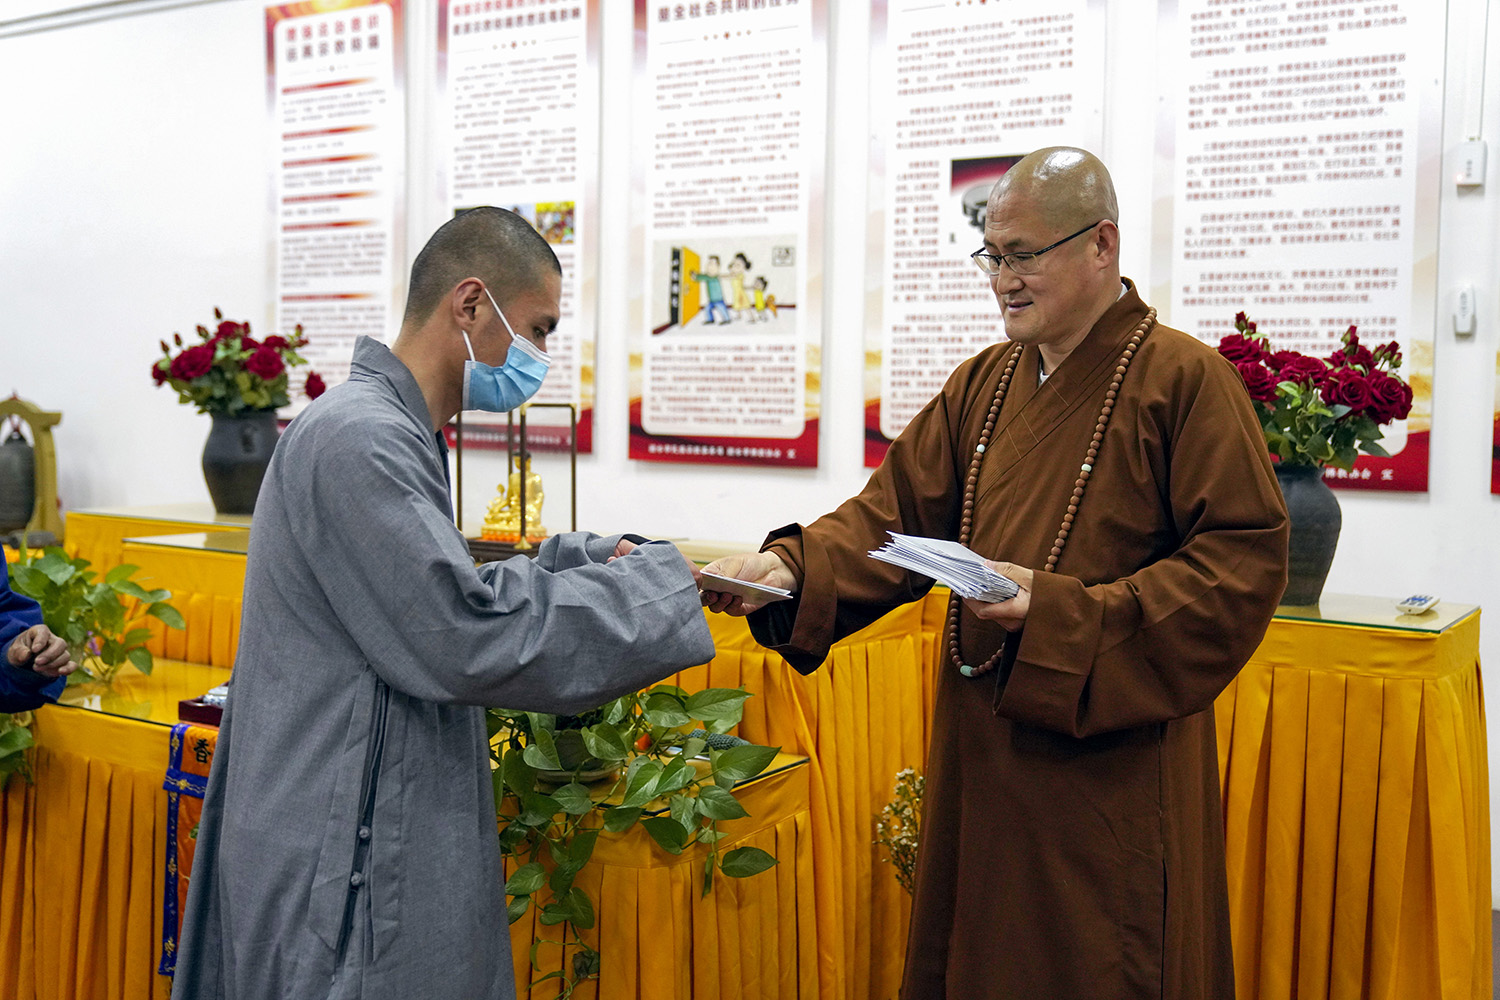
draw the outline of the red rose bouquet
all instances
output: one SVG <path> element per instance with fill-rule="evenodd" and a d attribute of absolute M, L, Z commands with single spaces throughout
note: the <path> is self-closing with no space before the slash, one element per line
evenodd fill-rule
<path fill-rule="evenodd" d="M 152 364 L 152 377 L 157 386 L 168 384 L 177 392 L 181 403 L 195 405 L 200 413 L 236 415 L 253 411 L 272 411 L 288 405 L 288 368 L 307 363 L 296 351 L 307 343 L 299 324 L 290 339 L 274 335 L 258 341 L 251 337 L 249 324 L 225 320 L 217 307 L 213 312 L 218 325 L 212 333 L 204 326 L 198 326 L 199 343 L 184 347 L 182 335 L 174 333 L 173 342 L 179 350 L 175 355 L 166 341 L 160 342 L 163 356 Z M 304 388 L 309 398 L 317 398 L 324 389 L 323 380 L 315 373 L 308 373 Z"/>
<path fill-rule="evenodd" d="M 1235 316 L 1236 333 L 1222 338 L 1218 351 L 1236 365 L 1254 403 L 1270 452 L 1284 464 L 1352 469 L 1359 452 L 1387 458 L 1388 454 L 1377 442 L 1382 438 L 1380 427 L 1410 414 L 1413 390 L 1397 374 L 1403 357 L 1395 340 L 1371 349 L 1360 343 L 1356 327 L 1350 326 L 1341 339 L 1342 346 L 1324 359 L 1290 351 L 1273 351 L 1265 335 L 1241 312 Z"/>

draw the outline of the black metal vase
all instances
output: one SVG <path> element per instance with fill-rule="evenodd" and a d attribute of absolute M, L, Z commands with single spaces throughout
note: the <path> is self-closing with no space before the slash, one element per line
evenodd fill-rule
<path fill-rule="evenodd" d="M 212 426 L 203 452 L 202 469 L 216 511 L 221 514 L 251 514 L 266 470 L 277 442 L 278 432 L 275 411 L 254 411 L 237 415 L 211 414 Z"/>
<path fill-rule="evenodd" d="M 1288 558 L 1289 580 L 1281 603 L 1287 605 L 1314 605 L 1318 603 L 1335 553 L 1342 522 L 1341 510 L 1336 496 L 1326 483 L 1320 467 L 1277 464 L 1275 470 L 1288 510 L 1291 531 Z"/>

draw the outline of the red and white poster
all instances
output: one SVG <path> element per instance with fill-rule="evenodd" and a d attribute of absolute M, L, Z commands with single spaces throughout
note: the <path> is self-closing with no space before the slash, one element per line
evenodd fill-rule
<path fill-rule="evenodd" d="M 401 231 L 405 149 L 401 0 L 304 0 L 266 7 L 268 98 L 273 151 L 272 192 L 274 207 L 274 330 L 285 335 L 300 323 L 309 341 L 302 353 L 311 365 L 291 371 L 292 416 L 306 403 L 301 384 L 308 370 L 316 370 L 331 387 L 347 378 L 354 342 L 362 334 L 386 341 L 398 328 L 404 278 L 396 269 L 398 235 Z"/>
<path fill-rule="evenodd" d="M 928 0 L 877 0 L 872 5 L 872 52 L 869 87 L 872 136 L 868 247 L 865 401 L 865 463 L 878 466 L 891 442 L 941 387 L 960 362 L 1004 338 L 1003 324 L 988 282 L 968 257 L 982 246 L 986 198 L 997 179 L 1026 152 L 1052 145 L 1072 145 L 1100 151 L 1103 131 L 1105 5 L 1101 0 L 1065 0 L 1041 5 L 1021 0 L 997 0 L 982 4 L 936 4 Z"/>
<path fill-rule="evenodd" d="M 636 0 L 635 107 L 639 122 L 633 158 L 632 238 L 645 280 L 631 302 L 630 457 L 653 461 L 805 467 L 817 465 L 821 361 L 822 226 L 827 98 L 827 17 L 825 0 L 702 0 L 692 3 Z"/>
<path fill-rule="evenodd" d="M 1351 324 L 1367 344 L 1399 341 L 1405 359 L 1400 374 L 1411 384 L 1415 397 L 1410 417 L 1384 429 L 1389 458 L 1360 457 L 1352 473 L 1328 467 L 1324 473 L 1336 488 L 1426 491 L 1432 406 L 1433 345 L 1445 8 L 1408 0 L 1363 4 L 1232 5 L 1213 0 L 1161 0 L 1161 39 L 1166 52 L 1158 146 L 1155 274 L 1162 283 L 1152 294 L 1170 324 L 1213 344 L 1232 331 L 1235 314 L 1243 310 L 1278 347 L 1327 357 Z"/>
<path fill-rule="evenodd" d="M 573 406 L 578 416 L 578 451 L 591 452 L 596 338 L 599 135 L 600 0 L 530 0 L 526 3 L 497 3 L 492 0 L 441 0 L 438 9 L 438 72 L 443 135 L 442 202 L 452 214 L 484 204 L 509 209 L 525 217 L 551 244 L 562 268 L 561 316 L 557 329 L 547 340 L 552 365 L 533 403 Z M 527 448 L 538 451 L 569 450 L 567 410 L 539 407 L 528 414 Z M 507 417 L 475 412 L 464 416 L 464 447 L 505 449 Z"/>

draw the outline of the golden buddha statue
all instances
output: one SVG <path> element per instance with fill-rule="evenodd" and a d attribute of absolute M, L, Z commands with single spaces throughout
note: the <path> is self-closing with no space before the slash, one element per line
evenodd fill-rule
<path fill-rule="evenodd" d="M 532 470 L 529 453 L 522 453 L 515 458 L 516 466 L 510 471 L 508 486 L 497 485 L 497 495 L 487 509 L 480 534 L 482 540 L 515 543 L 521 542 L 521 484 L 524 476 L 525 486 L 525 534 L 527 543 L 538 543 L 549 536 L 541 521 L 544 492 L 541 476 Z"/>

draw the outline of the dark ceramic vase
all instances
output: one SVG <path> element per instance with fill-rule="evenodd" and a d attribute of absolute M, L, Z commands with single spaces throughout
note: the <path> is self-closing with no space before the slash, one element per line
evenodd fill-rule
<path fill-rule="evenodd" d="M 212 427 L 203 451 L 202 470 L 216 510 L 219 514 L 251 514 L 278 437 L 275 411 L 255 411 L 236 415 L 212 414 Z"/>
<path fill-rule="evenodd" d="M 1292 466 L 1277 464 L 1275 471 L 1287 506 L 1291 528 L 1288 557 L 1288 585 L 1280 603 L 1301 606 L 1318 604 L 1334 556 L 1342 523 L 1341 510 L 1336 496 L 1323 479 L 1322 468 L 1311 466 Z"/>

